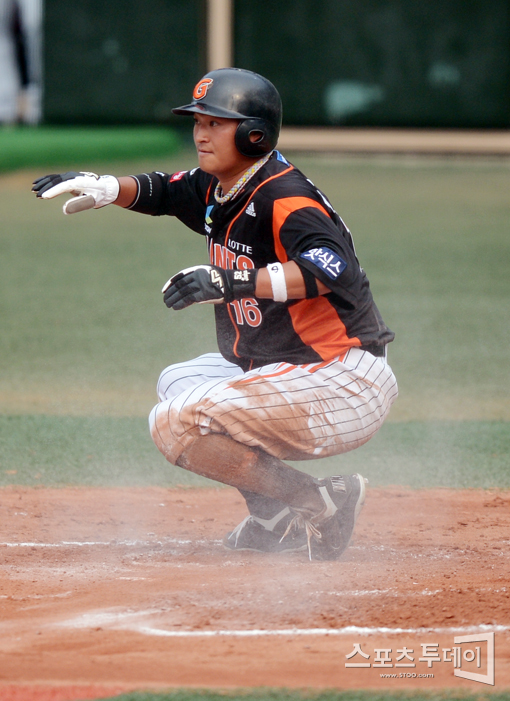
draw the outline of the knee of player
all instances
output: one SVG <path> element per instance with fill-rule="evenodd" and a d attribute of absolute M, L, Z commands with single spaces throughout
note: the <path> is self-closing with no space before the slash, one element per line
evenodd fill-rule
<path fill-rule="evenodd" d="M 168 402 L 160 402 L 152 410 L 149 416 L 149 428 L 152 437 L 157 446 L 168 444 L 173 438 L 172 423 L 170 420 Z"/>
<path fill-rule="evenodd" d="M 156 405 L 151 411 L 148 418 L 149 429 L 152 436 L 152 431 L 155 424 L 156 418 L 156 410 L 158 405 Z"/>
<path fill-rule="evenodd" d="M 178 438 L 173 429 L 174 427 L 169 415 L 168 406 L 168 402 L 161 402 L 154 407 L 150 413 L 148 422 L 151 436 L 155 445 L 162 454 L 171 462 L 175 464 L 171 457 L 174 447 L 178 442 Z"/>
<path fill-rule="evenodd" d="M 192 408 L 184 406 L 174 407 L 172 400 L 166 400 L 157 404 L 152 410 L 149 416 L 149 424 L 150 432 L 154 442 L 161 451 L 165 453 L 168 447 L 181 440 L 183 435 L 194 428 L 195 415 Z"/>

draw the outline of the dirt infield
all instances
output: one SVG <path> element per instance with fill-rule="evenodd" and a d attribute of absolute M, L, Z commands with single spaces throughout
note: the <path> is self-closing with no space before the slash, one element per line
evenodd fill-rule
<path fill-rule="evenodd" d="M 494 491 L 409 490 L 401 488 L 370 489 L 351 546 L 339 562 L 309 563 L 305 552 L 282 556 L 230 552 L 221 546 L 221 537 L 247 514 L 239 494 L 232 489 L 56 489 L 11 487 L 1 490 L 0 699 L 50 701 L 95 698 L 134 688 L 280 686 L 284 687 L 409 689 L 464 688 L 472 693 L 510 688 L 510 572 L 509 561 L 510 493 Z M 486 673 L 491 632 L 495 633 L 495 686 L 455 676 L 454 671 Z M 458 636 L 478 635 L 469 652 Z"/>

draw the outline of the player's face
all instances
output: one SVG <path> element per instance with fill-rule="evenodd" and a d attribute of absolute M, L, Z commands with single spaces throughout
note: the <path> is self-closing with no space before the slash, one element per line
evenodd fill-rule
<path fill-rule="evenodd" d="M 194 140 L 198 155 L 199 165 L 202 170 L 215 176 L 219 179 L 224 191 L 233 179 L 231 187 L 237 180 L 257 159 L 251 159 L 240 154 L 235 145 L 235 134 L 238 124 L 238 120 L 215 117 L 199 114 L 194 114 Z"/>

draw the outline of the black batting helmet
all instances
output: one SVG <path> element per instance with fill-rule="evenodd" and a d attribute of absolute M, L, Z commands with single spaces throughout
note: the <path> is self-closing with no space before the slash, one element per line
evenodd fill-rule
<path fill-rule="evenodd" d="M 197 84 L 193 92 L 193 103 L 172 109 L 175 115 L 189 115 L 194 113 L 240 120 L 235 136 L 235 144 L 241 154 L 248 157 L 257 157 L 265 155 L 275 148 L 277 143 L 282 121 L 282 107 L 280 95 L 272 83 L 261 75 L 247 70 L 235 68 L 222 68 L 207 73 Z M 249 138 L 252 133 L 260 133 L 260 138 L 253 142 Z"/>

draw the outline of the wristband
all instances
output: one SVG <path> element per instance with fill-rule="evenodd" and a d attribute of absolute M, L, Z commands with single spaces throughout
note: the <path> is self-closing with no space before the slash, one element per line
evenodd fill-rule
<path fill-rule="evenodd" d="M 225 291 L 224 302 L 230 302 L 235 299 L 240 299 L 250 297 L 255 297 L 256 280 L 258 271 L 255 269 L 245 269 L 243 270 L 222 270 L 225 281 Z"/>
<path fill-rule="evenodd" d="M 278 262 L 279 263 L 273 263 L 267 266 L 267 270 L 269 274 L 274 301 L 279 302 L 286 302 L 288 298 L 287 286 L 286 284 L 285 275 L 282 264 Z"/>

